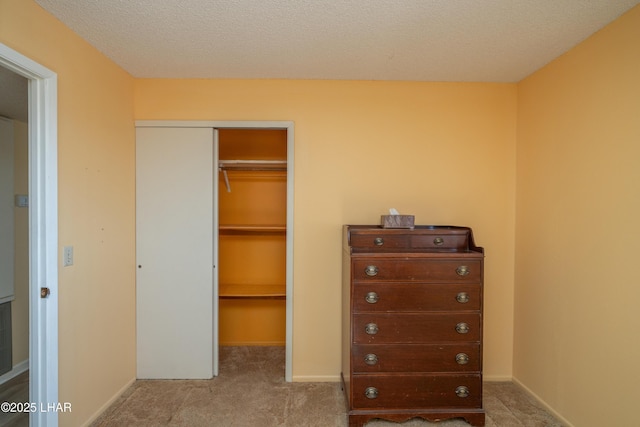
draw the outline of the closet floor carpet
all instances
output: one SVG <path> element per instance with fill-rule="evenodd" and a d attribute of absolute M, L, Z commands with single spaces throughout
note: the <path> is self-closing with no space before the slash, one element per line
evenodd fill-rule
<path fill-rule="evenodd" d="M 212 380 L 138 380 L 93 423 L 92 427 L 121 426 L 181 426 L 248 427 L 253 426 L 268 427 L 273 426 L 302 427 L 347 427 L 345 399 L 339 383 L 288 383 L 284 381 L 284 347 L 220 347 L 220 375 Z M 489 382 L 484 384 L 484 401 L 487 427 L 559 427 L 563 425 L 540 406 L 537 402 L 511 382 Z M 469 427 L 467 423 L 459 419 L 430 423 L 421 419 L 413 419 L 401 424 L 377 420 L 370 421 L 365 427 L 416 427 L 427 426 L 450 427 Z"/>

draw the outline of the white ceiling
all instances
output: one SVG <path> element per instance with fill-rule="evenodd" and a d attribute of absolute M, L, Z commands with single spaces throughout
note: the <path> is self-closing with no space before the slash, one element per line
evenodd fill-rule
<path fill-rule="evenodd" d="M 35 0 L 42 6 L 135 77 L 158 78 L 264 78 L 512 82 L 517 82 L 574 46 L 637 4 L 640 0 Z"/>
<path fill-rule="evenodd" d="M 517 82 L 573 47 L 637 4 L 640 0 L 37 0 L 35 1 L 136 78 L 253 78 Z M 0 115 L 5 91 L 0 98 Z"/>

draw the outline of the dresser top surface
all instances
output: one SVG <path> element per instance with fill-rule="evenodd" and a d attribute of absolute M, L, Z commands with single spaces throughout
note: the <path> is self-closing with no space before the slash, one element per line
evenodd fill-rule
<path fill-rule="evenodd" d="M 379 225 L 354 225 L 348 224 L 344 226 L 353 232 L 381 232 L 393 234 L 417 234 L 452 233 L 466 233 L 471 231 L 471 228 L 463 226 L 441 225 L 417 225 L 413 228 L 386 228 Z"/>

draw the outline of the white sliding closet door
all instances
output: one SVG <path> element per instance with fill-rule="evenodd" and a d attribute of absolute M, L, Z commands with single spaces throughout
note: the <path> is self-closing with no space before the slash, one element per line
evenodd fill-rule
<path fill-rule="evenodd" d="M 137 377 L 151 379 L 198 379 L 211 378 L 213 374 L 214 297 L 213 290 L 213 162 L 213 128 L 140 128 L 136 130 L 136 158 L 137 308 Z"/>

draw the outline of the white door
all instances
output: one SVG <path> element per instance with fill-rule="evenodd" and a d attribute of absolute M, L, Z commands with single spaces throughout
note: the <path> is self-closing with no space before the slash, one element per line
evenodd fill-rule
<path fill-rule="evenodd" d="M 213 269 L 213 128 L 147 128 L 141 127 L 136 129 L 136 172 L 137 296 L 137 377 L 151 379 L 200 379 L 211 378 L 213 374 L 213 324 L 214 320 Z"/>

